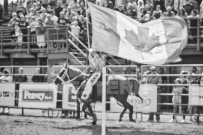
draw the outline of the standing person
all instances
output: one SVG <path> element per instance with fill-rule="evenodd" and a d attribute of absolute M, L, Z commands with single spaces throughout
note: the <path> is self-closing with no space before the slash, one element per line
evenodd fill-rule
<path fill-rule="evenodd" d="M 38 25 L 36 29 L 37 39 L 37 44 L 39 48 L 41 48 L 45 47 L 46 44 L 45 39 L 45 26 L 42 20 L 43 19 L 39 19 L 38 21 Z"/>
<path fill-rule="evenodd" d="M 0 82 L 7 83 L 11 83 L 12 81 L 12 76 L 10 74 L 9 70 L 5 69 L 4 68 L 3 74 L 0 78 Z"/>
<path fill-rule="evenodd" d="M 189 76 L 180 76 L 181 80 L 182 80 L 182 84 L 189 84 L 190 83 L 188 77 Z M 188 95 L 184 96 L 186 95 L 182 95 L 181 98 L 182 104 L 188 104 L 189 99 Z M 183 89 L 182 94 L 188 94 L 189 89 L 188 86 L 184 86 Z M 188 106 L 184 105 L 183 107 L 182 105 L 182 113 L 185 114 L 189 111 L 186 110 L 188 110 Z M 183 74 L 187 75 L 189 73 L 186 71 L 181 71 L 180 75 L 181 74 Z M 185 123 L 185 119 L 186 115 L 183 115 L 183 120 L 182 118 L 181 123 Z"/>
<path fill-rule="evenodd" d="M 90 65 L 92 72 L 92 73 L 87 81 L 84 91 L 82 95 L 81 99 L 85 101 L 88 101 L 89 98 L 91 93 L 92 93 L 93 86 L 96 84 L 101 77 L 102 72 L 102 68 L 104 65 L 104 57 L 94 52 L 93 54 L 94 55 L 89 57 Z"/>
<path fill-rule="evenodd" d="M 18 75 L 13 77 L 13 81 L 16 82 L 27 82 L 28 80 L 27 76 L 23 74 L 23 69 L 21 66 L 18 70 Z"/>
<path fill-rule="evenodd" d="M 40 68 L 36 68 L 35 73 L 35 75 L 33 75 L 32 80 L 34 82 L 44 82 L 45 78 L 43 75 L 40 75 Z"/>
<path fill-rule="evenodd" d="M 174 109 L 173 112 L 174 113 L 178 113 L 178 109 L 182 108 L 180 107 L 182 106 L 178 105 L 182 103 L 181 96 L 183 89 L 183 87 L 181 86 L 174 86 L 173 89 L 172 93 L 173 93 L 172 101 Z M 177 116 L 174 114 L 173 115 L 173 119 L 172 119 L 168 122 L 173 122 L 177 123 Z M 176 84 L 181 84 L 182 83 L 182 79 L 178 78 L 176 78 L 175 83 Z"/>
<path fill-rule="evenodd" d="M 149 76 L 148 77 L 146 82 L 149 84 L 158 84 L 162 83 L 162 80 L 160 74 L 158 74 L 155 66 L 151 66 L 150 68 L 150 72 L 151 72 Z M 149 118 L 148 121 L 151 122 L 154 120 L 154 115 L 155 113 L 150 112 L 149 114 Z M 156 118 L 157 122 L 161 121 L 160 120 L 160 114 L 156 114 Z M 160 102 L 160 98 L 159 97 L 161 96 L 157 96 L 157 102 Z M 157 111 L 159 112 L 160 111 L 159 107 L 157 107 Z M 159 88 L 156 89 L 159 90 Z"/>

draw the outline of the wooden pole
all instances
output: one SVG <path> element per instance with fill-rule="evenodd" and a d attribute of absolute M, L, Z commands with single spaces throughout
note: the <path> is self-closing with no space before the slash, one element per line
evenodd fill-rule
<path fill-rule="evenodd" d="M 106 67 L 103 67 L 102 70 L 103 75 L 102 73 L 103 76 L 102 77 L 102 131 L 101 135 L 106 135 Z"/>

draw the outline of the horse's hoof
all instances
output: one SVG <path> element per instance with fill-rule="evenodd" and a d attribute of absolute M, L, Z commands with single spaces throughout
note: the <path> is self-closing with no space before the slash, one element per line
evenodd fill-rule
<path fill-rule="evenodd" d="M 94 121 L 93 120 L 92 125 L 96 125 L 96 121 Z"/>
<path fill-rule="evenodd" d="M 119 122 L 122 122 L 124 120 L 120 119 L 119 118 Z"/>
<path fill-rule="evenodd" d="M 136 120 L 132 119 L 129 120 L 132 122 L 136 122 Z"/>

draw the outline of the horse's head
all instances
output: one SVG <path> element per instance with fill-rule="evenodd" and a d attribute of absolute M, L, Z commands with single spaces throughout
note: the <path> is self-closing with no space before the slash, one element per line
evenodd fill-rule
<path fill-rule="evenodd" d="M 53 82 L 57 85 L 62 84 L 63 84 L 67 81 L 69 80 L 68 72 L 67 68 L 62 68 L 59 72 L 57 76 L 56 77 Z"/>
<path fill-rule="evenodd" d="M 128 77 L 126 81 L 129 87 L 129 91 L 127 91 L 131 94 L 138 94 L 139 93 L 140 83 L 137 79 L 138 78 Z"/>

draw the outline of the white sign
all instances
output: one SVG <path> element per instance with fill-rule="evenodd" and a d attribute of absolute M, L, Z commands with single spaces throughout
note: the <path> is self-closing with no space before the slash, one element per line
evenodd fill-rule
<path fill-rule="evenodd" d="M 77 108 L 76 92 L 76 90 L 73 84 L 71 83 L 63 85 L 63 101 L 62 105 L 63 109 L 65 109 L 76 110 Z"/>
<path fill-rule="evenodd" d="M 203 106 L 203 86 L 195 85 L 190 85 L 189 88 L 189 105 Z"/>
<path fill-rule="evenodd" d="M 15 104 L 14 105 L 15 101 L 15 84 L 13 83 L 1 83 L 0 86 L 0 106 L 14 106 Z"/>
<path fill-rule="evenodd" d="M 56 108 L 57 90 L 57 86 L 55 84 L 41 83 L 31 83 L 33 84 L 25 83 L 27 84 L 24 83 L 20 84 L 19 104 L 19 107 L 39 108 Z"/>
<path fill-rule="evenodd" d="M 138 97 L 129 95 L 127 101 L 132 105 L 135 112 L 157 112 L 157 86 L 152 84 L 142 84 L 144 85 L 140 85 L 139 95 L 143 98 L 143 103 Z M 113 112 L 120 112 L 124 109 L 123 107 L 118 105 L 117 101 L 113 98 L 111 98 L 110 101 L 110 105 L 111 109 L 109 109 Z"/>

